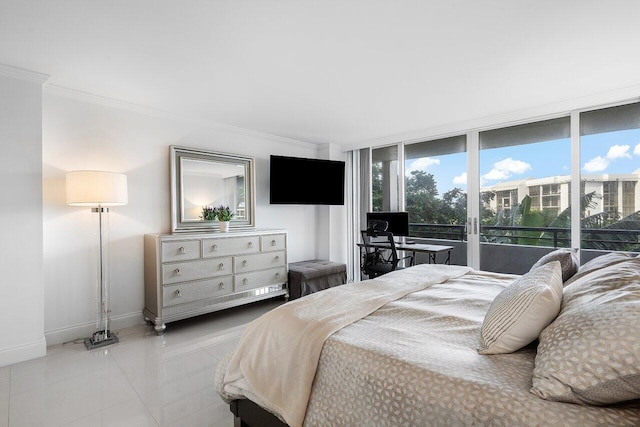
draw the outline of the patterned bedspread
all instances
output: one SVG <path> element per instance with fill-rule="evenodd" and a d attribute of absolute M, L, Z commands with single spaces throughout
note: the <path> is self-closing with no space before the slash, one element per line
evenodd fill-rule
<path fill-rule="evenodd" d="M 500 426 L 640 426 L 640 402 L 614 407 L 591 407 L 542 400 L 529 392 L 535 355 L 535 343 L 513 354 L 484 356 L 477 353 L 479 332 L 484 316 L 495 296 L 518 276 L 474 271 L 465 275 L 411 294 L 385 305 L 373 313 L 345 327 L 326 340 L 319 361 L 306 413 L 304 426 L 464 426 L 477 425 Z"/>

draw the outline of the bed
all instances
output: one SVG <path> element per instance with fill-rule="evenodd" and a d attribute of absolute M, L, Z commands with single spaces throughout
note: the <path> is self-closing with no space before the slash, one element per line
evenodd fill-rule
<path fill-rule="evenodd" d="M 573 283 L 565 276 L 560 281 L 558 309 L 537 340 L 515 351 L 502 354 L 478 354 L 490 312 L 504 313 L 507 306 L 495 303 L 525 277 L 479 271 L 460 266 L 420 265 L 370 280 L 334 288 L 287 303 L 248 325 L 237 349 L 222 361 L 216 372 L 216 391 L 228 402 L 241 425 L 338 426 L 543 425 L 584 426 L 640 426 L 640 259 L 626 255 L 589 262 L 575 272 Z M 586 324 L 588 331 L 611 339 L 607 346 L 572 329 L 566 340 L 562 328 Z M 593 366 L 595 358 L 615 366 L 605 366 L 604 392 L 590 372 L 601 373 L 603 366 Z M 565 268 L 558 261 L 535 270 L 540 278 Z M 586 313 L 598 313 L 597 325 L 581 318 Z M 600 347 L 594 350 L 579 341 L 584 338 L 596 342 Z M 543 300 L 545 308 L 553 304 Z"/>

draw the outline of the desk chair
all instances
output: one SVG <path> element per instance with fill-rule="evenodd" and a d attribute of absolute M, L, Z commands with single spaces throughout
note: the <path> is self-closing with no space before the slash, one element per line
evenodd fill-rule
<path fill-rule="evenodd" d="M 364 249 L 361 262 L 361 272 L 371 278 L 378 277 L 391 271 L 402 269 L 403 267 L 399 266 L 400 261 L 409 260 L 409 266 L 414 265 L 414 258 L 413 254 L 400 258 L 398 256 L 393 234 L 386 231 L 378 231 L 370 227 L 368 230 L 362 230 L 361 232 Z M 385 245 L 381 249 L 380 245 Z M 374 242 L 372 238 L 376 239 Z"/>

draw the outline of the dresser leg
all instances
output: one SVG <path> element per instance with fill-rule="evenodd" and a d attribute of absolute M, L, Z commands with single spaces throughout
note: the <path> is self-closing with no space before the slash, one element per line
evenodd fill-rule
<path fill-rule="evenodd" d="M 166 329 L 166 325 L 164 323 L 160 323 L 162 324 L 154 325 L 154 328 L 156 335 L 160 336 L 163 335 Z"/>

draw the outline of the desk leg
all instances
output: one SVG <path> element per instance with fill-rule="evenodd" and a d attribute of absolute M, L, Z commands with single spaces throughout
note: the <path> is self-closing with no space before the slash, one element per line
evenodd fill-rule
<path fill-rule="evenodd" d="M 436 254 L 434 253 L 429 253 L 429 261 L 430 265 L 431 263 L 436 264 Z"/>
<path fill-rule="evenodd" d="M 445 260 L 445 264 L 450 265 L 450 256 L 451 252 L 449 249 L 447 259 Z"/>

